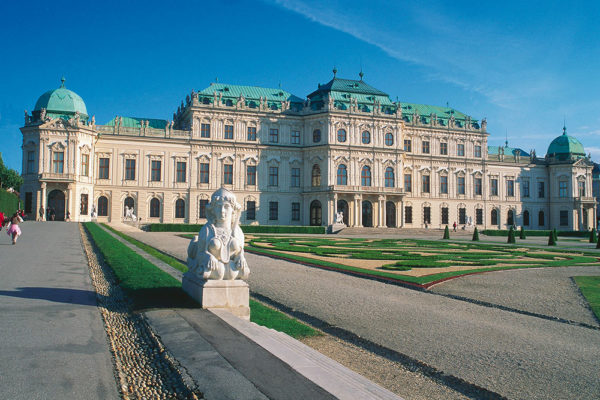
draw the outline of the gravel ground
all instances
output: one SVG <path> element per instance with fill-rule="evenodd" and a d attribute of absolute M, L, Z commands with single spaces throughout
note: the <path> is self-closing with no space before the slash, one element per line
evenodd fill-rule
<path fill-rule="evenodd" d="M 362 347 L 367 342 L 384 347 L 406 359 L 418 360 L 439 373 L 453 376 L 509 398 L 522 399 L 546 399 L 597 398 L 600 388 L 597 372 L 600 365 L 600 331 L 479 305 L 434 294 L 422 292 L 260 256 L 247 254 L 251 270 L 249 282 L 252 291 L 286 306 L 292 310 L 311 317 L 334 329 L 352 333 Z M 499 289 L 511 294 L 496 297 L 494 301 L 510 300 L 508 306 L 532 303 L 542 306 L 550 301 L 554 295 L 552 288 L 531 290 L 521 286 L 525 280 L 515 279 L 508 289 Z M 140 233 L 135 237 L 184 258 L 188 240 L 181 240 L 170 234 L 156 234 Z M 472 298 L 488 288 L 481 287 L 481 291 L 469 294 Z M 566 310 L 561 310 L 562 315 L 572 315 Z M 490 279 L 501 274 L 490 274 Z"/>

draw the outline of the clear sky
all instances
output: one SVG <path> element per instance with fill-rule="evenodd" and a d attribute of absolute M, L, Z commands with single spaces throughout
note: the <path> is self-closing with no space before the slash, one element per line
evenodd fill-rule
<path fill-rule="evenodd" d="M 341 78 L 357 79 L 362 67 L 365 82 L 402 101 L 452 107 L 477 119 L 487 117 L 490 146 L 503 144 L 507 135 L 510 146 L 536 150 L 539 157 L 544 155 L 551 140 L 561 134 L 564 120 L 569 134 L 579 139 L 596 162 L 600 157 L 600 1 L 429 1 L 329 0 L 129 1 L 88 1 L 2 1 L 0 7 L 0 150 L 7 166 L 21 171 L 21 147 L 24 110 L 32 110 L 39 95 L 60 85 L 60 77 L 66 76 L 66 87 L 81 95 L 98 124 L 104 124 L 116 115 L 168 119 L 189 92 L 205 88 L 216 79 L 225 83 L 283 88 L 302 98 L 330 79 L 335 65 Z"/>

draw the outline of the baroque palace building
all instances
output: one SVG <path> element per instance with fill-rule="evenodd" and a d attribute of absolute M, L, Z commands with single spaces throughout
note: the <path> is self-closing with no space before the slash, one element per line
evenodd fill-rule
<path fill-rule="evenodd" d="M 441 227 L 454 224 L 502 229 L 514 225 L 532 229 L 589 229 L 597 219 L 596 203 L 592 193 L 592 163 L 578 140 L 564 132 L 550 143 L 545 158 L 515 147 L 487 145 L 486 119 L 480 121 L 451 108 L 391 101 L 389 95 L 360 80 L 339 79 L 335 69 L 333 79 L 302 99 L 284 90 L 214 83 L 200 92 L 192 91 L 178 107 L 171 121 L 118 116 L 103 125 L 97 125 L 80 96 L 64 87 L 46 92 L 38 100 L 31 115 L 25 112 L 25 126 L 21 128 L 23 136 L 23 175 L 25 182 L 20 192 L 27 212 L 40 218 L 40 209 L 53 209 L 58 220 L 64 219 L 67 211 L 73 221 L 111 221 L 124 219 L 127 206 L 144 222 L 205 223 L 205 208 L 212 192 L 223 186 L 235 193 L 242 206 L 241 224 L 306 225 L 331 225 L 341 210 L 345 225 L 369 227 Z"/>

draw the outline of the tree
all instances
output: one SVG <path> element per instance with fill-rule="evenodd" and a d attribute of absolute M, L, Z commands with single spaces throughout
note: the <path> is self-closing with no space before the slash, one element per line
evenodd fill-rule
<path fill-rule="evenodd" d="M 443 239 L 447 240 L 450 239 L 449 228 L 447 224 L 444 231 Z"/>
<path fill-rule="evenodd" d="M 600 236 L 599 236 L 597 244 L 596 249 L 600 249 Z"/>
<path fill-rule="evenodd" d="M 548 246 L 556 246 L 556 241 L 553 230 L 552 232 L 551 230 L 549 234 Z"/>
<path fill-rule="evenodd" d="M 516 242 L 515 231 L 513 227 L 511 225 L 509 232 L 508 231 L 508 236 L 507 243 L 511 244 L 515 244 Z"/>
<path fill-rule="evenodd" d="M 554 241 L 557 242 L 558 240 L 558 234 L 556 228 L 554 228 L 552 232 L 554 237 Z"/>
<path fill-rule="evenodd" d="M 2 159 L 1 152 L 0 155 L 0 187 L 7 189 L 12 187 L 16 191 L 20 191 L 20 188 L 23 183 L 23 179 L 17 171 L 12 169 L 7 168 L 4 164 Z"/>
<path fill-rule="evenodd" d="M 596 243 L 598 239 L 597 234 L 595 228 L 592 228 L 592 229 L 590 233 L 589 242 L 592 243 Z"/>
<path fill-rule="evenodd" d="M 479 240 L 479 235 L 477 227 L 475 227 L 472 239 L 472 241 L 479 241 L 480 239 Z"/>
<path fill-rule="evenodd" d="M 526 235 L 524 230 L 523 227 L 524 226 L 521 226 L 520 233 L 520 239 L 526 239 Z"/>

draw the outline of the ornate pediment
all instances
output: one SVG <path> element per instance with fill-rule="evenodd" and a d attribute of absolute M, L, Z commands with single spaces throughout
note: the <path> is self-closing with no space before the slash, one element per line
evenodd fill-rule
<path fill-rule="evenodd" d="M 89 154 L 90 153 L 92 149 L 90 145 L 85 144 L 79 147 L 81 153 L 85 154 Z"/>
<path fill-rule="evenodd" d="M 50 143 L 49 148 L 53 151 L 62 151 L 67 147 L 61 142 L 55 142 L 51 144 Z"/>

